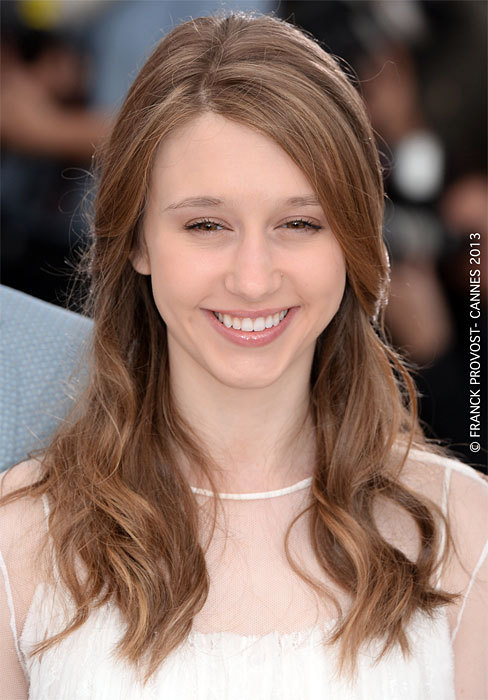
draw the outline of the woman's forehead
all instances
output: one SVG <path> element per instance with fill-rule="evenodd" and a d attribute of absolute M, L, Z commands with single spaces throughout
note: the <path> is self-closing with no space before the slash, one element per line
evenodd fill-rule
<path fill-rule="evenodd" d="M 218 115 L 205 115 L 168 136 L 158 149 L 152 172 L 152 186 L 157 193 L 163 209 L 172 209 L 195 206 L 220 206 L 234 204 L 243 200 L 265 200 L 288 205 L 319 205 L 318 197 L 305 174 L 273 139 L 249 127 L 233 122 Z"/>

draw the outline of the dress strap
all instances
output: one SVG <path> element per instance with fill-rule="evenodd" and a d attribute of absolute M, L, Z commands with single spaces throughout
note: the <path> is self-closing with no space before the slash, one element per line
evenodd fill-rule
<path fill-rule="evenodd" d="M 43 507 L 45 516 L 46 528 L 47 529 L 48 527 L 48 520 L 50 512 L 49 505 L 47 497 L 45 493 L 43 493 L 41 497 L 42 499 Z"/>
<path fill-rule="evenodd" d="M 448 513 L 448 502 L 450 487 L 452 468 L 449 463 L 445 468 L 442 490 L 441 510 L 445 518 L 447 519 Z M 443 523 L 441 530 L 440 537 L 440 547 L 439 552 L 443 552 L 446 544 L 446 531 Z M 435 589 L 440 589 L 443 571 L 441 566 L 439 568 L 435 584 Z"/>
<path fill-rule="evenodd" d="M 470 578 L 469 584 L 463 599 L 462 605 L 457 618 L 456 626 L 452 634 L 451 639 L 452 644 L 455 639 L 461 622 L 465 607 L 473 585 L 478 572 L 486 559 L 488 555 L 488 539 L 487 539 L 478 561 L 476 565 Z"/>
<path fill-rule="evenodd" d="M 451 637 L 451 644 L 455 639 L 462 620 L 462 618 L 466 605 L 477 575 L 488 556 L 488 538 L 485 543 L 479 558 L 470 578 L 466 591 L 463 597 L 463 601 L 457 617 L 456 625 Z M 452 469 L 462 473 L 466 472 L 464 465 L 457 463 L 449 463 L 446 467 L 443 486 L 442 503 L 441 505 L 444 516 L 447 517 L 448 509 L 448 502 Z M 443 526 L 441 534 L 441 544 L 443 549 L 445 543 L 445 539 L 446 535 L 445 530 Z M 441 582 L 442 570 L 439 571 L 436 588 L 440 588 Z M 473 474 L 469 473 L 470 478 L 475 478 L 483 481 L 478 473 Z"/>
<path fill-rule="evenodd" d="M 0 552 L 0 568 L 3 575 L 6 594 L 10 617 L 10 627 L 12 631 L 15 650 L 20 664 L 26 677 L 27 675 L 27 671 L 24 659 L 20 650 L 15 615 L 15 611 L 12 592 L 7 569 L 2 553 Z"/>
<path fill-rule="evenodd" d="M 45 517 L 45 523 L 46 533 L 48 544 L 51 554 L 51 562 L 53 578 L 54 582 L 58 584 L 62 581 L 60 576 L 56 558 L 54 544 L 51 535 L 49 531 L 49 520 L 50 510 L 49 501 L 45 492 L 41 496 Z"/>

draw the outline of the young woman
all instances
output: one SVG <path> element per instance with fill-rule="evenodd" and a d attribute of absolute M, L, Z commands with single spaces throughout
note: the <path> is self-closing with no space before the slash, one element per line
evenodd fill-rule
<path fill-rule="evenodd" d="M 3 679 L 5 697 L 55 698 L 288 699 L 349 698 L 400 699 L 483 698 L 482 638 L 486 630 L 486 483 L 475 472 L 426 442 L 417 421 L 414 386 L 401 360 L 385 341 L 381 319 L 388 292 L 388 258 L 382 239 L 383 190 L 376 146 L 361 100 L 334 59 L 308 35 L 275 17 L 238 14 L 194 19 L 175 28 L 155 49 L 133 85 L 102 155 L 89 263 L 94 334 L 88 389 L 43 454 L 11 469 L 4 477 L 0 532 L 4 586 L 1 590 Z"/>

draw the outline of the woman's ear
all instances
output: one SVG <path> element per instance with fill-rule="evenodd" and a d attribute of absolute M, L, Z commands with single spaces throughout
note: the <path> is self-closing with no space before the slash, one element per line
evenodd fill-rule
<path fill-rule="evenodd" d="M 140 274 L 145 275 L 150 275 L 151 271 L 149 257 L 147 249 L 144 241 L 140 241 L 134 250 L 130 253 L 129 258 L 134 270 Z"/>

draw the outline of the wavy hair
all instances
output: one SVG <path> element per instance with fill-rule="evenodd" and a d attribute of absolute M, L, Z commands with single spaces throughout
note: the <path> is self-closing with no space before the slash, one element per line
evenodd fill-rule
<path fill-rule="evenodd" d="M 60 577 L 73 599 L 76 612 L 63 631 L 37 645 L 36 654 L 59 642 L 86 621 L 92 609 L 111 601 L 118 605 L 127 627 L 118 647 L 119 656 L 135 666 L 145 660 L 145 681 L 188 636 L 194 616 L 204 605 L 209 588 L 204 549 L 199 543 L 198 505 L 176 457 L 181 453 L 206 476 L 214 492 L 214 527 L 218 499 L 212 475 L 213 460 L 174 403 L 170 388 L 166 327 L 155 306 L 147 278 L 135 272 L 129 258 L 137 248 L 152 165 L 157 148 L 171 131 L 209 111 L 254 129 L 274 140 L 308 176 L 346 258 L 347 276 L 345 292 L 338 312 L 317 340 L 310 380 L 310 406 L 315 433 L 316 454 L 310 510 L 310 535 L 317 560 L 328 577 L 351 597 L 351 607 L 343 612 L 331 592 L 295 565 L 288 551 L 289 527 L 284 544 L 292 568 L 322 595 L 331 597 L 341 613 L 330 641 L 339 645 L 340 671 L 354 671 L 360 646 L 369 640 L 384 639 L 382 654 L 397 644 L 408 654 L 407 624 L 418 610 L 428 614 L 453 600 L 452 595 L 435 587 L 433 580 L 448 551 L 440 547 L 441 509 L 399 481 L 411 445 L 433 452 L 443 452 L 425 439 L 417 417 L 417 394 L 406 364 L 387 342 L 382 314 L 388 294 L 389 262 L 382 236 L 384 193 L 376 143 L 360 95 L 337 61 L 308 33 L 272 15 L 236 12 L 192 19 L 174 28 L 157 46 L 132 85 L 110 137 L 98 155 L 99 176 L 88 263 L 91 286 L 86 311 L 94 320 L 89 382 L 69 421 L 61 426 L 43 456 L 40 480 L 8 497 L 46 494 L 51 505 L 49 528 Z M 388 498 L 413 516 L 421 544 L 415 562 L 380 535 L 372 509 L 379 496 Z M 393 458 L 395 445 L 403 446 L 396 462 Z"/>

